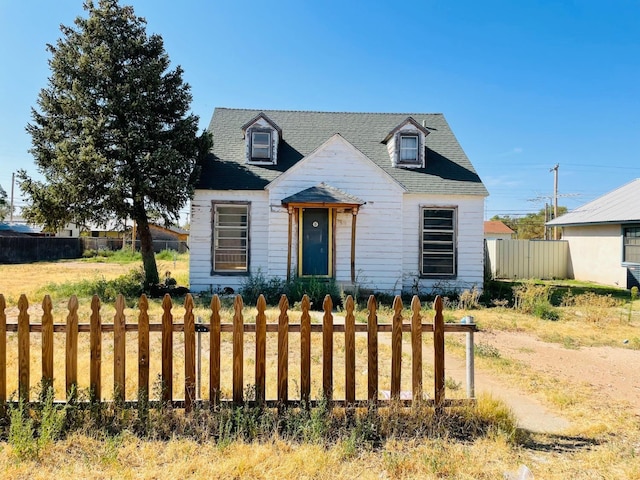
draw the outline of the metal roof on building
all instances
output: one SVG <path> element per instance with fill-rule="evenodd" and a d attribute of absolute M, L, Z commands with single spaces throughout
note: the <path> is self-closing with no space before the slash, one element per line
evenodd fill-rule
<path fill-rule="evenodd" d="M 640 177 L 614 190 L 551 221 L 546 224 L 550 226 L 562 226 L 594 224 L 629 223 L 640 222 Z"/>

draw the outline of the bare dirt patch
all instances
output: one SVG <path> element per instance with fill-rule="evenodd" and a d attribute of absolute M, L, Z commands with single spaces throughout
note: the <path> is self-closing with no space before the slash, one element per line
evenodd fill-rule
<path fill-rule="evenodd" d="M 544 342 L 533 336 L 521 332 L 491 331 L 478 334 L 478 340 L 498 348 L 503 355 L 525 363 L 531 369 L 542 374 L 552 376 L 564 381 L 577 384 L 588 385 L 595 399 L 605 405 L 611 397 L 628 402 L 634 413 L 640 416 L 640 351 L 606 346 L 569 348 L 559 344 Z"/>

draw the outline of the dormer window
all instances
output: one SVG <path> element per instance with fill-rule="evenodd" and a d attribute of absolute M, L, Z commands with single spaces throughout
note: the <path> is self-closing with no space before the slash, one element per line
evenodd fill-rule
<path fill-rule="evenodd" d="M 411 117 L 407 117 L 404 121 L 391 131 L 382 142 L 386 144 L 392 166 L 400 168 L 408 168 L 413 169 L 426 167 L 426 138 L 430 133 L 427 127 L 419 123 Z"/>
<path fill-rule="evenodd" d="M 243 135 L 245 140 L 246 163 L 266 166 L 277 164 L 277 158 L 279 142 L 282 137 L 282 130 L 262 112 L 242 126 Z"/>
<path fill-rule="evenodd" d="M 251 161 L 267 161 L 271 163 L 272 156 L 271 139 L 271 131 L 253 131 L 251 134 Z"/>
<path fill-rule="evenodd" d="M 411 164 L 415 164 L 419 162 L 419 137 L 416 135 L 400 135 L 399 156 L 399 163 L 404 164 L 408 163 Z"/>

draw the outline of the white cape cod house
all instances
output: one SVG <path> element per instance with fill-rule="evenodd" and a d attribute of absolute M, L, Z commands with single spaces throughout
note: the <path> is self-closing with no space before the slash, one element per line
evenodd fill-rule
<path fill-rule="evenodd" d="M 331 278 L 348 290 L 354 286 L 387 293 L 460 290 L 483 285 L 483 213 L 487 190 L 441 114 L 335 113 L 326 112 L 253 110 L 216 108 L 209 127 L 215 141 L 211 154 L 204 164 L 192 203 L 190 241 L 190 287 L 193 292 L 240 287 L 248 275 L 259 273 L 268 278 L 317 277 Z"/>

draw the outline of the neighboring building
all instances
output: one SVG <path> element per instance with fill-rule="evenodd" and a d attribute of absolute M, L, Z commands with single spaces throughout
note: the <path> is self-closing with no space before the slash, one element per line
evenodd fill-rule
<path fill-rule="evenodd" d="M 332 278 L 347 289 L 357 286 L 377 291 L 388 292 L 460 289 L 483 286 L 483 226 L 484 200 L 488 192 L 441 114 L 336 113 L 301 111 L 269 111 L 216 108 L 209 127 L 214 139 L 212 154 L 204 163 L 192 203 L 190 239 L 190 285 L 192 292 L 239 287 L 248 275 L 259 272 L 269 278 L 311 277 Z"/>
<path fill-rule="evenodd" d="M 174 250 L 183 253 L 188 251 L 188 247 L 189 231 L 183 229 L 175 226 L 167 226 L 167 227 L 155 224 L 149 224 L 153 240 L 154 250 L 157 252 L 164 250 Z"/>
<path fill-rule="evenodd" d="M 569 243 L 572 277 L 578 280 L 590 281 L 629 288 L 640 283 L 640 178 L 631 182 L 547 223 L 548 226 L 556 226 L 564 228 L 562 238 Z"/>
<path fill-rule="evenodd" d="M 488 221 L 484 221 L 484 236 L 485 240 L 509 240 L 513 238 L 514 231 L 509 227 L 501 221 L 497 220 L 492 220 Z"/>
<path fill-rule="evenodd" d="M 19 217 L 14 217 L 13 221 L 9 222 L 0 222 L 0 236 L 20 236 L 24 235 L 31 236 L 42 236 L 46 235 L 42 232 L 42 228 L 39 226 L 29 224 L 23 219 Z"/>
<path fill-rule="evenodd" d="M 149 224 L 153 240 L 156 241 L 162 241 L 187 242 L 189 235 L 189 231 L 183 229 L 175 226 L 167 226 L 167 227 L 155 224 Z"/>

